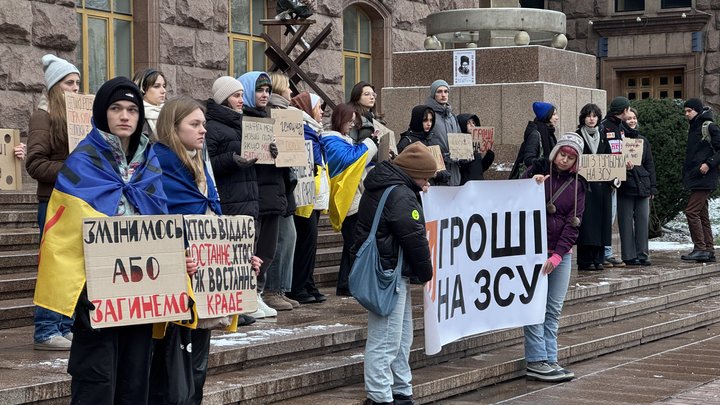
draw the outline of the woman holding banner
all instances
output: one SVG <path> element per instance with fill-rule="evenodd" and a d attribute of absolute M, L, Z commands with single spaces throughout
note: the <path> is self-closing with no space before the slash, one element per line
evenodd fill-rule
<path fill-rule="evenodd" d="M 627 177 L 618 190 L 618 221 L 621 244 L 622 260 L 628 265 L 638 265 L 647 266 L 651 265 L 649 258 L 648 236 L 649 228 L 650 200 L 657 194 L 656 175 L 650 144 L 644 136 L 640 135 L 637 110 L 631 107 L 626 114 L 626 129 L 624 135 L 625 139 L 642 141 L 642 155 L 640 161 L 627 160 Z"/>
<path fill-rule="evenodd" d="M 547 244 L 549 257 L 542 267 L 542 272 L 548 276 L 548 291 L 545 320 L 542 324 L 524 326 L 525 344 L 525 355 L 527 363 L 526 378 L 549 382 L 567 381 L 574 378 L 574 373 L 560 366 L 557 357 L 557 336 L 560 315 L 570 279 L 572 256 L 572 247 L 576 241 L 585 206 L 585 181 L 577 172 L 584 141 L 574 133 L 565 133 L 549 153 L 550 164 L 535 164 L 528 169 L 528 177 L 535 179 L 540 185 L 544 182 L 547 211 Z"/>
<path fill-rule="evenodd" d="M 77 93 L 80 85 L 80 76 L 78 68 L 63 59 L 51 54 L 42 56 L 45 84 L 47 92 L 40 97 L 37 110 L 30 117 L 28 137 L 28 149 L 26 168 L 30 176 L 37 181 L 38 213 L 37 217 L 41 240 L 45 224 L 48 202 L 59 173 L 69 153 L 65 92 Z M 41 307 L 36 307 L 34 318 L 35 329 L 34 336 L 34 350 L 69 350 L 73 334 L 70 330 L 74 319 Z"/>

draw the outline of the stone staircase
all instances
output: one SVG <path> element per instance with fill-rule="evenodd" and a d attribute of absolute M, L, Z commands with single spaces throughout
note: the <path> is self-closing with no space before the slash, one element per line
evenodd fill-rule
<path fill-rule="evenodd" d="M 333 295 L 341 249 L 341 237 L 330 229 L 327 219 L 322 217 L 315 279 L 329 297 L 327 303 L 307 305 L 289 312 L 281 312 L 276 320 L 262 320 L 233 334 L 215 333 L 209 361 L 209 375 L 205 388 L 204 404 L 355 404 L 363 403 L 363 348 L 367 332 L 365 311 L 351 298 Z M 663 340 L 720 322 L 720 264 L 698 265 L 679 263 L 675 255 L 653 253 L 654 267 L 638 269 L 612 269 L 597 273 L 573 273 L 561 322 L 559 358 L 563 364 L 571 364 Z M 36 275 L 38 233 L 34 223 L 35 206 L 33 194 L 9 193 L 0 195 L 0 354 L 0 404 L 40 403 L 45 404 L 67 404 L 70 390 L 66 352 L 38 352 L 32 350 L 32 294 Z M 420 286 L 413 286 L 415 340 L 410 360 L 414 371 L 414 394 L 419 403 L 437 401 L 521 377 L 524 373 L 522 331 L 519 327 L 474 336 L 446 345 L 440 354 L 426 357 L 423 352 L 422 293 Z"/>

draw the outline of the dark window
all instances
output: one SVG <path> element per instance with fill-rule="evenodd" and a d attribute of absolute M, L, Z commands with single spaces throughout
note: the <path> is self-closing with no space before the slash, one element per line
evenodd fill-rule
<path fill-rule="evenodd" d="M 520 6 L 523 8 L 529 8 L 544 9 L 545 7 L 545 0 L 520 0 Z"/>
<path fill-rule="evenodd" d="M 635 92 L 629 92 L 628 95 L 628 99 L 631 100 L 635 100 L 637 97 Z"/>
<path fill-rule="evenodd" d="M 642 92 L 641 95 L 641 99 L 646 99 L 650 98 L 650 92 Z"/>
<path fill-rule="evenodd" d="M 673 93 L 673 97 L 676 99 L 682 99 L 682 91 L 678 90 L 675 90 Z"/>
<path fill-rule="evenodd" d="M 667 98 L 668 96 L 668 92 L 666 91 L 660 91 L 660 98 Z"/>
<path fill-rule="evenodd" d="M 661 76 L 659 79 L 660 85 L 667 85 L 669 81 L 667 76 Z"/>
<path fill-rule="evenodd" d="M 661 9 L 676 8 L 690 8 L 691 6 L 692 1 L 690 0 L 662 0 L 661 3 Z"/>
<path fill-rule="evenodd" d="M 636 79 L 634 78 L 629 78 L 627 84 L 627 86 L 634 86 L 632 87 L 636 86 Z"/>
<path fill-rule="evenodd" d="M 673 80 L 674 84 L 682 84 L 682 76 L 674 76 Z"/>
<path fill-rule="evenodd" d="M 615 12 L 632 11 L 641 11 L 645 9 L 645 0 L 615 0 Z"/>
<path fill-rule="evenodd" d="M 650 86 L 650 79 L 649 77 L 645 77 L 641 79 L 641 85 L 644 86 Z"/>

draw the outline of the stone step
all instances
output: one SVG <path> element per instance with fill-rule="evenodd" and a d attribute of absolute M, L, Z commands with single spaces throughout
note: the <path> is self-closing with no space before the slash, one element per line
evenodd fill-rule
<path fill-rule="evenodd" d="M 716 298 L 690 303 L 667 310 L 659 311 L 636 318 L 621 320 L 602 328 L 592 328 L 569 332 L 560 330 L 558 359 L 562 364 L 567 365 L 673 336 L 720 322 L 720 298 Z M 413 371 L 413 396 L 419 404 L 444 400 L 450 397 L 523 376 L 525 371 L 523 344 L 519 343 L 508 347 L 484 351 L 464 358 L 438 363 L 425 356 L 421 348 L 415 346 L 409 355 Z M 274 402 L 284 405 L 323 404 L 360 405 L 365 397 L 364 387 L 362 383 L 362 351 L 356 350 L 315 359 L 317 363 L 321 363 L 327 366 L 332 362 L 343 369 L 343 377 L 336 377 L 325 373 L 318 377 L 318 385 L 330 386 L 335 384 L 336 388 L 292 398 L 293 394 L 307 389 L 289 381 L 282 385 L 290 389 L 283 390 L 279 389 L 268 392 L 263 399 L 276 401 L 288 399 L 282 402 Z M 221 376 L 224 384 L 237 384 L 243 387 L 232 391 L 248 392 L 252 389 L 251 382 L 238 371 L 230 375 L 209 377 L 208 384 L 216 383 Z M 262 381 L 263 375 L 262 370 L 254 370 L 253 376 Z M 352 385 L 340 382 L 342 378 L 359 380 Z M 275 369 L 283 374 L 284 364 Z M 240 403 L 261 403 L 253 400 Z M 549 403 L 532 401 L 523 403 Z M 591 403 L 571 401 L 567 403 Z M 291 379 L 293 375 L 288 375 L 285 380 Z M 211 393 L 207 392 L 205 397 L 210 397 Z M 281 387 L 280 382 L 275 385 Z"/>
<path fill-rule="evenodd" d="M 35 228 L 8 228 L 0 229 L 0 251 L 11 251 L 37 249 L 39 245 L 39 230 L 36 226 Z"/>
<path fill-rule="evenodd" d="M 342 250 L 342 246 L 335 246 L 337 247 L 321 248 L 323 249 L 318 248 L 316 255 L 316 262 L 315 267 L 318 268 L 333 266 L 339 265 L 341 258 Z"/>
<path fill-rule="evenodd" d="M 361 381 L 362 371 L 362 349 L 366 333 L 366 315 L 353 299 L 330 296 L 327 303 L 308 305 L 281 317 L 277 322 L 262 320 L 236 334 L 215 334 L 209 362 L 212 376 L 208 381 L 207 403 L 226 403 L 243 397 L 250 403 L 266 403 Z M 565 339 L 576 331 L 607 331 L 616 328 L 613 322 L 638 323 L 649 316 L 654 324 L 658 313 L 682 314 L 687 301 L 717 295 L 720 291 L 720 276 L 698 279 L 705 269 L 697 266 L 695 273 L 684 270 L 667 271 L 663 275 L 629 276 L 606 282 L 599 274 L 574 280 L 570 291 L 583 290 L 578 299 L 570 297 L 561 322 L 561 335 Z M 491 332 L 471 337 L 447 345 L 441 354 L 427 358 L 420 353 L 422 325 L 420 304 L 414 306 L 416 336 L 416 347 L 412 357 L 414 366 L 419 367 L 490 351 L 495 352 L 509 346 L 521 344 L 523 331 L 519 328 Z M 0 402 L 9 397 L 37 398 L 50 390 L 57 393 L 69 389 L 45 384 L 19 385 L 7 391 L 7 397 L 0 389 Z M 653 279 L 657 288 L 644 291 L 635 291 L 639 284 L 650 285 Z M 668 280 L 680 280 L 677 273 L 684 274 L 690 281 L 667 284 Z M 414 302 L 420 303 L 421 288 L 413 287 Z M 594 300 L 587 300 L 591 295 L 584 291 L 593 288 L 593 281 L 596 285 Z M 614 350 L 621 348 L 603 341 L 598 350 L 607 346 Z M 562 359 L 580 356 L 564 352 Z M 688 320 L 685 327 L 695 326 L 694 321 Z M 270 363 L 283 363 L 268 368 Z M 589 348 L 579 354 L 587 355 Z M 627 318 L 634 315 L 643 315 L 639 317 Z"/>
<path fill-rule="evenodd" d="M 21 272 L 5 274 L 0 274 L 0 295 L 5 299 L 27 298 L 33 296 L 37 275 L 36 271 L 29 272 Z"/>
<path fill-rule="evenodd" d="M 34 307 L 32 303 L 32 297 L 5 299 L 0 300 L 0 330 L 18 327 L 20 326 L 31 325 L 33 322 Z"/>
<path fill-rule="evenodd" d="M 338 275 L 339 269 L 339 265 L 335 265 L 331 266 L 321 267 L 316 267 L 314 271 L 314 280 L 317 286 L 322 287 L 335 287 L 337 282 Z"/>
<path fill-rule="evenodd" d="M 0 210 L 28 210 L 37 211 L 37 198 L 35 192 L 22 192 L 4 191 L 0 191 Z"/>
<path fill-rule="evenodd" d="M 17 274 L 37 271 L 38 257 L 38 250 L 36 245 L 35 247 L 25 250 L 8 250 L 4 251 L 0 250 L 0 274 Z"/>
<path fill-rule="evenodd" d="M 30 228 L 37 227 L 37 210 L 0 210 L 0 228 Z"/>
<path fill-rule="evenodd" d="M 335 247 L 342 246 L 343 242 L 342 234 L 331 231 L 320 231 L 318 235 L 317 245 L 319 249 L 330 248 Z"/>

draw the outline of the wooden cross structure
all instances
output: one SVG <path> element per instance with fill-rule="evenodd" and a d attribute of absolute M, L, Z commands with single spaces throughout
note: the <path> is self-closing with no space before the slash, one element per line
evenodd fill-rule
<path fill-rule="evenodd" d="M 284 20 L 264 19 L 259 22 L 265 26 L 285 26 L 285 35 L 292 34 L 289 42 L 284 49 L 265 32 L 259 34 L 266 42 L 268 46 L 264 53 L 274 63 L 268 71 L 280 70 L 288 75 L 290 82 L 290 86 L 294 93 L 298 93 L 298 84 L 301 80 L 314 90 L 316 94 L 322 98 L 325 104 L 334 110 L 336 105 L 318 85 L 308 75 L 300 66 L 327 37 L 331 31 L 331 23 L 327 24 L 317 37 L 308 44 L 301 42 L 303 36 L 311 25 L 317 21 L 308 19 L 288 19 Z M 294 60 L 289 56 L 299 43 L 304 50 Z M 295 30 L 295 26 L 300 28 Z"/>

